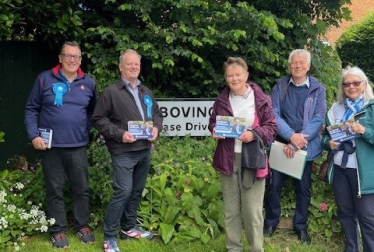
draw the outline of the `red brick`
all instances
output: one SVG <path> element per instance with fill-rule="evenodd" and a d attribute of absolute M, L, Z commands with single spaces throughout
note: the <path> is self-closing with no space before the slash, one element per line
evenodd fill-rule
<path fill-rule="evenodd" d="M 350 21 L 344 21 L 340 23 L 340 27 L 339 28 L 333 27 L 332 26 L 326 34 L 326 38 L 330 43 L 334 45 L 335 43 L 344 31 L 347 28 L 353 24 L 355 24 L 359 22 L 367 16 L 370 12 L 374 11 L 374 0 L 351 0 L 351 5 L 348 6 L 352 13 L 351 14 L 352 20 Z"/>

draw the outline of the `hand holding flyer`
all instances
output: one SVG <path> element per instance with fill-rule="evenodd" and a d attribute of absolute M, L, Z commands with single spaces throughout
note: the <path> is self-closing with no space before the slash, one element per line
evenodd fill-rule
<path fill-rule="evenodd" d="M 39 135 L 43 140 L 46 145 L 46 146 L 49 150 L 51 148 L 52 140 L 53 130 L 48 128 L 43 128 L 39 127 L 38 130 L 39 131 Z"/>
<path fill-rule="evenodd" d="M 129 121 L 128 124 L 128 131 L 132 134 L 134 138 L 139 139 L 149 139 L 153 137 L 152 130 L 153 132 L 153 121 Z"/>
<path fill-rule="evenodd" d="M 220 136 L 227 138 L 237 138 L 244 132 L 245 128 L 245 118 L 236 117 L 228 116 L 223 116 L 217 115 L 216 119 L 215 134 L 215 135 Z"/>
<path fill-rule="evenodd" d="M 352 131 L 351 125 L 355 123 L 355 121 L 353 118 L 344 122 L 338 123 L 327 127 L 327 129 L 332 140 L 336 142 L 342 142 L 350 140 L 356 138 L 360 137 L 360 134 L 356 133 Z"/>

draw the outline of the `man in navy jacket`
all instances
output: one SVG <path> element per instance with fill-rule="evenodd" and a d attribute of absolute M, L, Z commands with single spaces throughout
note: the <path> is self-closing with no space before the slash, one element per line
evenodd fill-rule
<path fill-rule="evenodd" d="M 80 70 L 82 60 L 81 51 L 78 42 L 64 42 L 59 55 L 59 64 L 52 69 L 42 72 L 37 78 L 26 105 L 25 112 L 25 122 L 28 135 L 35 149 L 43 151 L 42 166 L 46 184 L 47 206 L 47 213 L 49 218 L 53 218 L 55 222 L 50 229 L 52 246 L 58 248 L 67 248 L 69 244 L 66 235 L 68 225 L 63 196 L 63 190 L 66 178 L 68 178 L 72 194 L 74 218 L 75 218 L 74 230 L 82 241 L 87 244 L 93 243 L 95 239 L 88 226 L 89 220 L 88 168 L 87 152 L 86 146 L 89 142 L 90 121 L 96 101 L 95 81 Z M 53 131 L 51 148 L 49 149 L 41 137 L 38 128 L 49 129 Z"/>
<path fill-rule="evenodd" d="M 311 54 L 306 50 L 302 49 L 298 49 L 291 52 L 288 61 L 291 75 L 279 79 L 273 88 L 271 94 L 273 109 L 277 123 L 278 129 L 278 135 L 276 140 L 285 143 L 284 152 L 288 158 L 293 158 L 296 150 L 302 149 L 307 151 L 307 159 L 301 180 L 294 179 L 296 198 L 296 207 L 293 219 L 293 225 L 299 239 L 304 243 L 309 244 L 311 241 L 307 231 L 307 225 L 308 209 L 310 204 L 311 192 L 311 174 L 313 161 L 321 155 L 320 134 L 326 111 L 326 91 L 323 85 L 317 81 L 314 77 L 308 75 L 311 63 Z M 278 225 L 281 212 L 281 191 L 288 176 L 278 171 L 274 170 L 272 172 L 271 182 L 267 184 L 267 194 L 265 198 L 265 206 L 266 214 L 264 226 L 264 234 L 271 236 Z"/>

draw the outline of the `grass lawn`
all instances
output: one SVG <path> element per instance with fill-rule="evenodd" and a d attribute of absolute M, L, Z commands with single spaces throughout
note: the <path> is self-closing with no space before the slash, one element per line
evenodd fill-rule
<path fill-rule="evenodd" d="M 122 252 L 192 252 L 222 252 L 226 251 L 225 244 L 225 237 L 223 235 L 205 245 L 198 242 L 177 245 L 173 244 L 164 245 L 157 236 L 150 241 L 144 240 L 118 240 L 118 245 Z M 312 245 L 307 245 L 301 244 L 297 239 L 296 235 L 292 231 L 286 230 L 277 230 L 273 237 L 269 238 L 265 237 L 264 248 L 265 252 L 337 252 L 343 251 L 342 241 L 333 241 L 327 242 L 321 237 L 316 237 L 312 236 Z M 89 246 L 81 243 L 71 230 L 68 234 L 70 248 L 65 251 L 80 252 L 102 252 L 102 241 L 103 243 L 102 231 L 97 229 L 94 232 L 96 239 L 95 244 Z M 55 252 L 59 250 L 53 249 L 49 240 L 49 234 L 41 234 L 29 237 L 25 240 L 25 246 L 21 247 L 21 251 L 34 252 Z M 245 240 L 245 252 L 248 248 L 246 241 Z M 8 249 L 7 252 L 13 251 L 13 249 Z"/>

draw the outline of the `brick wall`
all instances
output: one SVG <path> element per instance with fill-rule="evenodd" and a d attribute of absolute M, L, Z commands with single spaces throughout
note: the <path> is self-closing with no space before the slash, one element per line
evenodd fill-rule
<path fill-rule="evenodd" d="M 326 35 L 327 40 L 332 44 L 334 45 L 337 40 L 341 35 L 344 31 L 347 28 L 353 24 L 357 23 L 367 16 L 370 12 L 374 11 L 374 0 L 351 0 L 351 5 L 348 6 L 352 13 L 351 14 L 352 20 L 350 21 L 344 21 L 341 23 L 339 28 L 334 27 L 330 28 Z"/>

